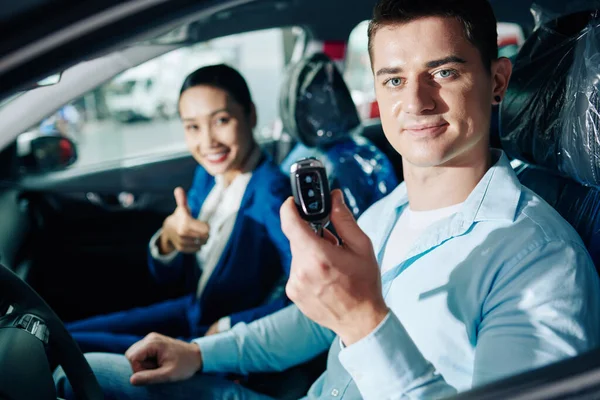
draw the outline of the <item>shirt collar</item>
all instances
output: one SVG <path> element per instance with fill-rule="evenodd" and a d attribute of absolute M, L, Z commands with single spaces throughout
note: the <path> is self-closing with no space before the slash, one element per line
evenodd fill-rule
<path fill-rule="evenodd" d="M 522 188 L 505 154 L 500 150 L 492 149 L 492 159 L 496 161 L 479 182 L 455 215 L 446 220 L 434 223 L 435 228 L 431 228 L 415 242 L 403 260 L 396 267 L 389 270 L 383 275 L 384 293 L 388 291 L 391 280 L 411 264 L 405 262 L 439 245 L 448 239 L 465 234 L 476 221 L 503 220 L 514 221 Z M 390 233 L 402 210 L 408 203 L 406 186 L 403 182 L 390 196 L 391 204 L 394 204 L 395 208 L 389 208 L 391 212 L 396 214 L 394 218 L 382 218 L 391 221 L 383 231 L 384 235 L 378 243 L 377 259 L 381 263 Z"/>
<path fill-rule="evenodd" d="M 488 220 L 514 220 L 521 192 L 521 185 L 507 157 L 503 151 L 498 149 L 491 149 L 492 159 L 496 161 L 493 166 L 489 169 L 464 202 L 459 212 L 464 222 L 470 223 Z M 394 206 L 398 211 L 408 203 L 407 184 L 403 183 L 392 193 Z"/>

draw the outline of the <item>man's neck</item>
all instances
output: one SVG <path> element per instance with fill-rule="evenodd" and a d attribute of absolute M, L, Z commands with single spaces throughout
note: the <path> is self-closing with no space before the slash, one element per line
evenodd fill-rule
<path fill-rule="evenodd" d="M 464 202 L 491 166 L 491 151 L 487 147 L 477 153 L 474 151 L 464 157 L 458 157 L 442 166 L 430 167 L 417 167 L 403 160 L 404 176 L 411 210 L 418 211 L 432 210 L 447 207 Z"/>

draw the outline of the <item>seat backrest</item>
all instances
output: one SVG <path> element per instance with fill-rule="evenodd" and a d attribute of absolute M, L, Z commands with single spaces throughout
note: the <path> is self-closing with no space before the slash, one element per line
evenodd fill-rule
<path fill-rule="evenodd" d="M 398 184 L 392 165 L 385 155 L 367 139 L 361 136 L 362 127 L 357 110 L 342 76 L 332 60 L 323 53 L 314 53 L 288 68 L 281 93 L 280 104 L 280 113 L 284 131 L 297 140 L 298 144 L 282 162 L 281 167 L 285 174 L 289 173 L 291 164 L 303 157 L 316 157 L 324 163 L 331 187 L 342 189 L 346 202 L 356 217 L 360 216 L 369 206 L 392 191 Z"/>
<path fill-rule="evenodd" d="M 518 171 L 519 178 L 523 184 L 534 191 L 548 202 L 578 231 L 590 253 L 596 266 L 600 270 L 600 183 L 600 102 L 598 96 L 600 88 L 600 20 L 596 11 L 589 11 L 569 15 L 547 22 L 534 31 L 524 44 L 514 63 L 513 74 L 500 110 L 500 137 L 503 147 L 510 156 L 525 163 Z"/>

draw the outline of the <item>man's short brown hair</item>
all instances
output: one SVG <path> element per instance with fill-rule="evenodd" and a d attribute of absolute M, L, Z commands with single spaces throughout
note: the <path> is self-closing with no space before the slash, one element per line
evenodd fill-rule
<path fill-rule="evenodd" d="M 373 59 L 373 50 L 372 50 L 374 35 L 381 27 L 390 25 L 407 23 L 423 17 L 444 17 L 455 18 L 462 24 L 465 36 L 479 51 L 485 68 L 491 72 L 491 62 L 498 58 L 497 32 L 497 22 L 491 6 L 487 0 L 379 0 L 374 8 L 373 17 L 369 24 L 368 31 L 368 48 L 372 63 Z"/>

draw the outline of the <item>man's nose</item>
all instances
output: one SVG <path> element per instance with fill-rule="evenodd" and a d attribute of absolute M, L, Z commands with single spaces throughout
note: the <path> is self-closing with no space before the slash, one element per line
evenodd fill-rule
<path fill-rule="evenodd" d="M 402 110 L 406 113 L 419 115 L 424 113 L 424 112 L 433 110 L 436 105 L 433 90 L 435 89 L 426 83 L 415 80 L 415 81 L 407 83 L 403 91 Z"/>

